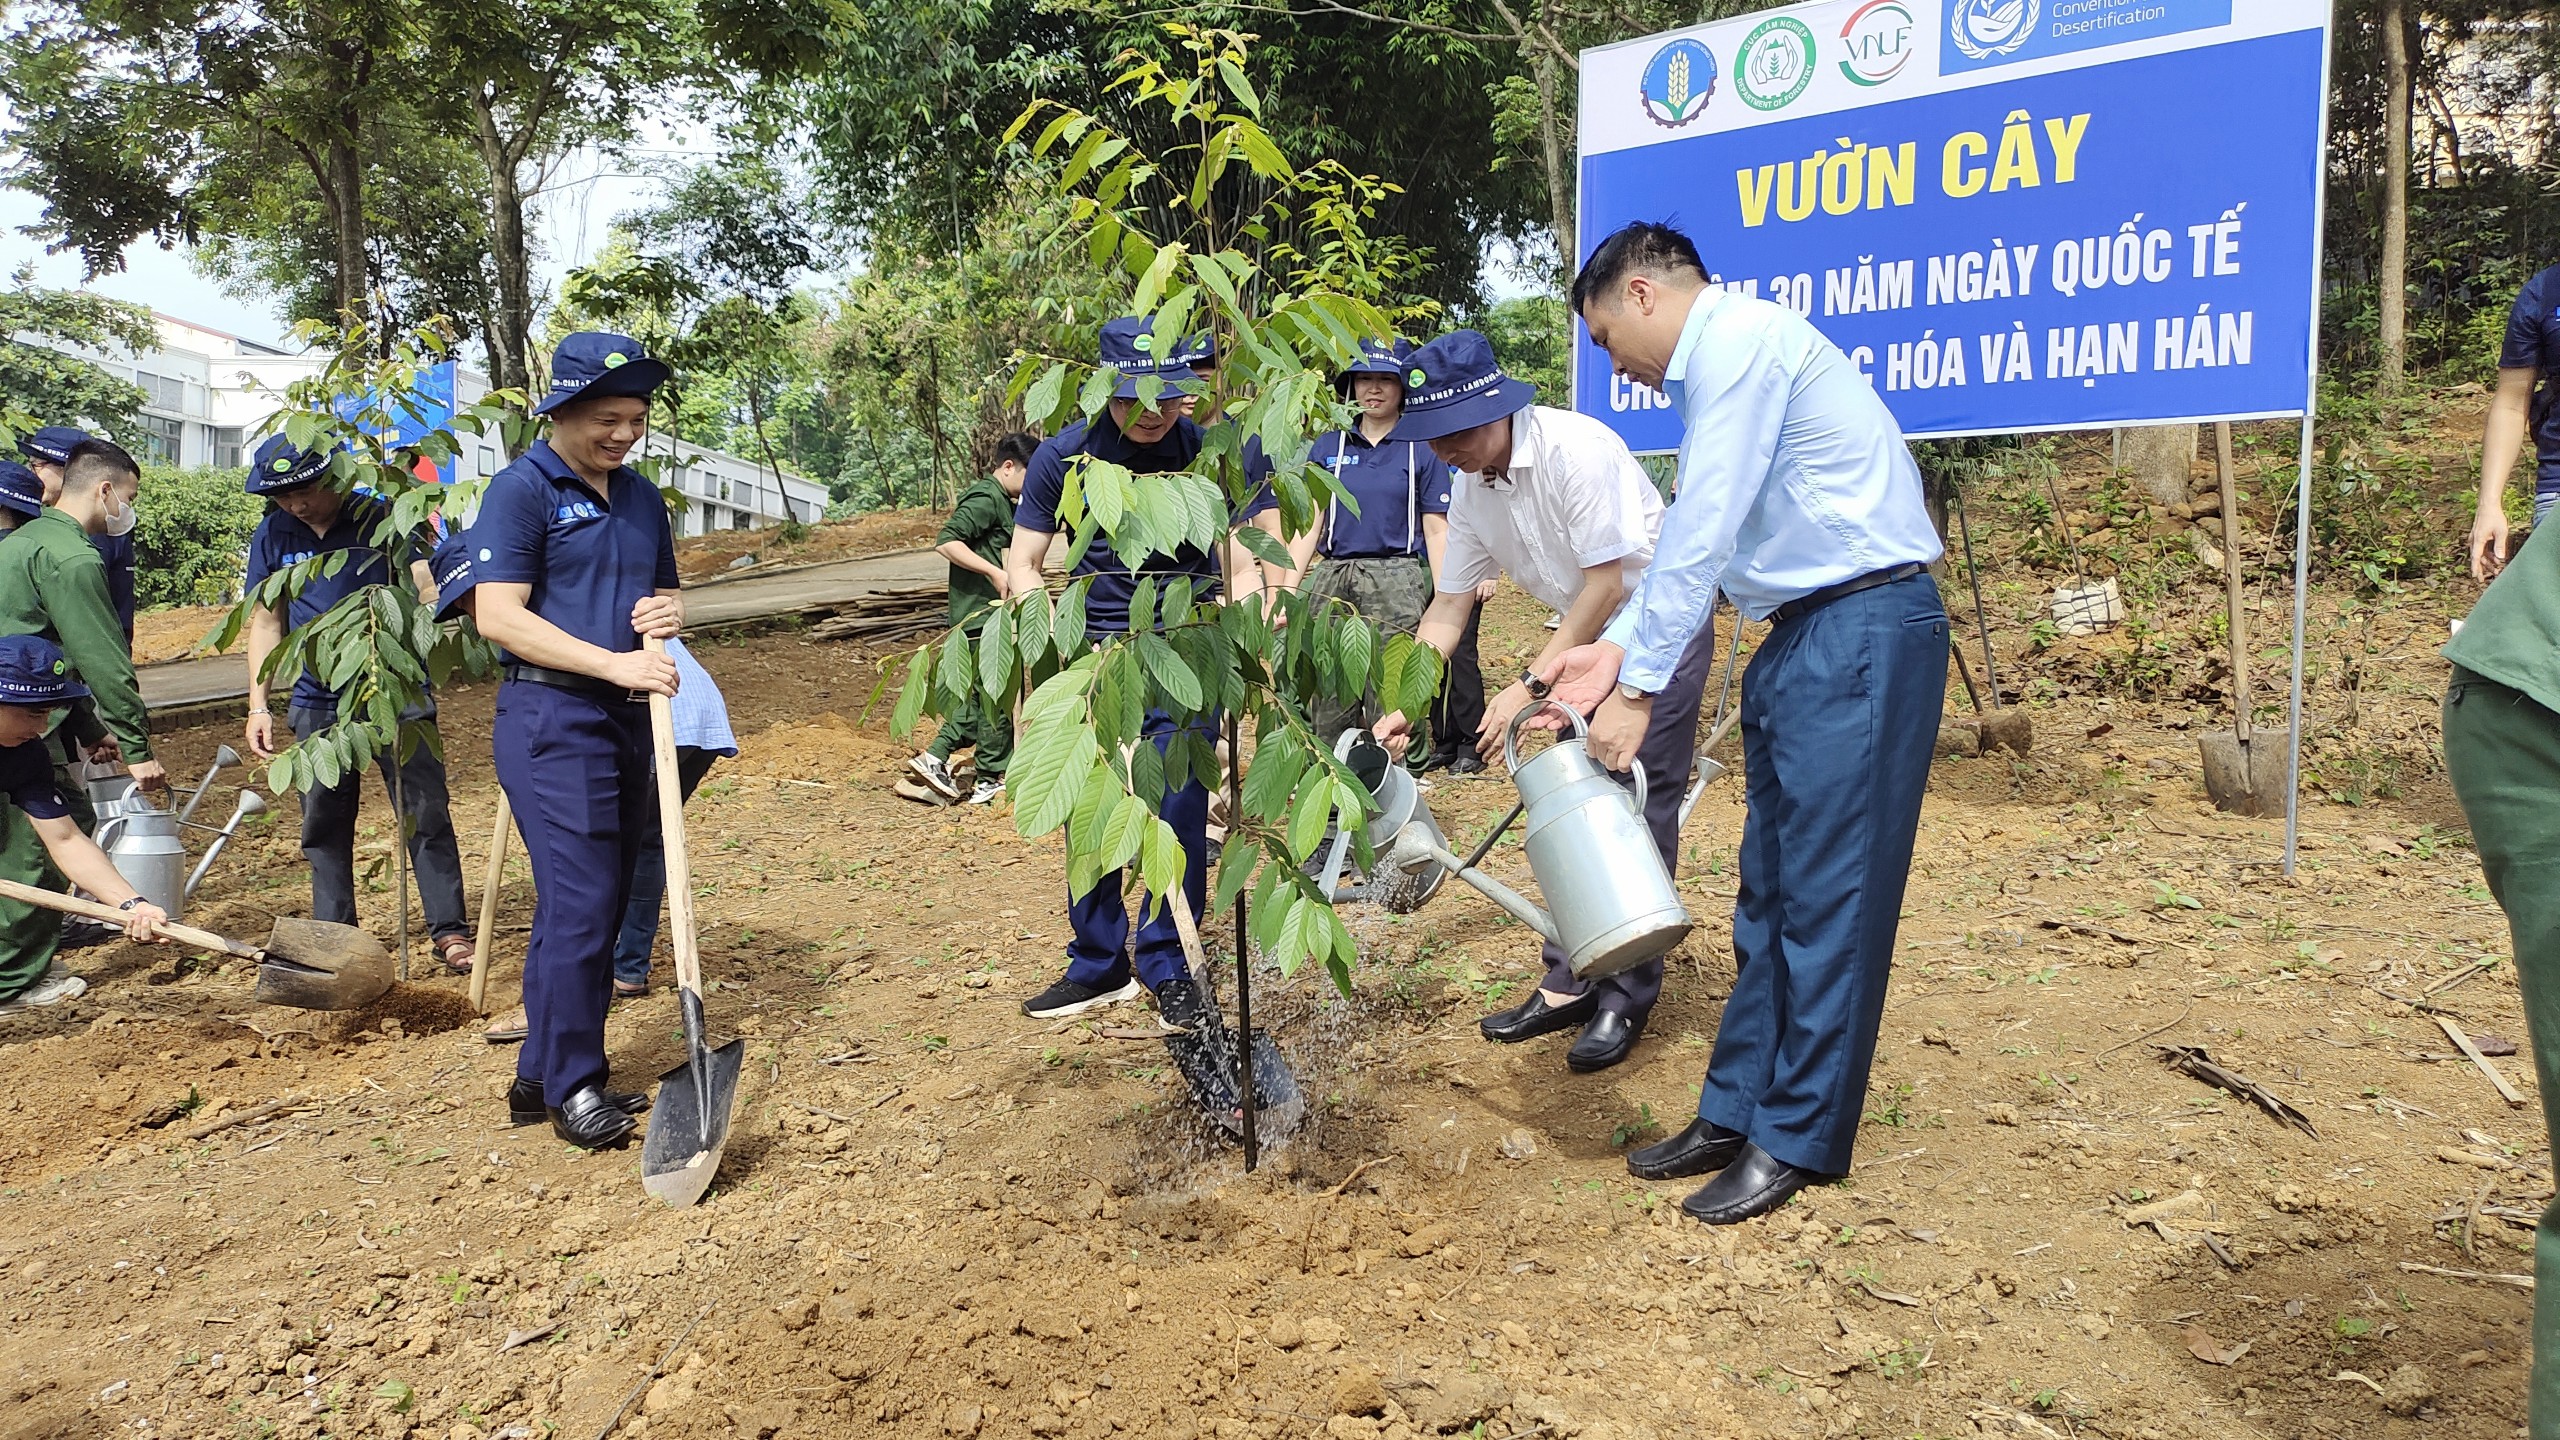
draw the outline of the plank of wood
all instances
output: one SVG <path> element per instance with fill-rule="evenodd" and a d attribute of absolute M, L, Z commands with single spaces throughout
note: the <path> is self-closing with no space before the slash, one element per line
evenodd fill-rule
<path fill-rule="evenodd" d="M 2446 1035 L 2481 1072 L 2511 1107 L 2523 1107 L 2527 1101 L 2480 1050 L 2465 1032 L 2449 1017 L 2439 1013 L 2433 1016 Z"/>
<path fill-rule="evenodd" d="M 2505 1285 L 2529 1291 L 2536 1287 L 2532 1275 L 2488 1272 L 2441 1267 L 2413 1262 L 2402 1261 L 2398 1266 L 2401 1271 L 2457 1279 Z"/>

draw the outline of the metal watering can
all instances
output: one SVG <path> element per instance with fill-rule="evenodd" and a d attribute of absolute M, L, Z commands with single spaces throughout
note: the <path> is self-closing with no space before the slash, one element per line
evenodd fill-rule
<path fill-rule="evenodd" d="M 189 888 L 186 883 L 187 856 L 176 815 L 141 803 L 102 817 L 95 838 L 120 873 L 145 899 L 175 920 L 180 916 Z"/>
<path fill-rule="evenodd" d="M 1381 865 L 1411 872 L 1433 867 L 1458 876 L 1564 951 L 1574 976 L 1594 980 L 1635 968 L 1672 950 L 1693 927 L 1643 821 L 1647 781 L 1641 766 L 1634 767 L 1632 796 L 1586 752 L 1587 726 L 1577 711 L 1545 700 L 1516 716 L 1505 738 L 1506 760 L 1526 815 L 1525 845 L 1530 867 L 1553 910 L 1552 915 L 1448 851 L 1435 826 L 1409 820 L 1381 850 Z M 1516 745 L 1523 723 L 1543 705 L 1568 717 L 1575 733 L 1524 763 Z"/>

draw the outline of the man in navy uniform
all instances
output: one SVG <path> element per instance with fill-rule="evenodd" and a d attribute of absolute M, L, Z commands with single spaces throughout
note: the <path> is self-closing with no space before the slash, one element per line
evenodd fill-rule
<path fill-rule="evenodd" d="M 1695 244 L 1672 226 L 1636 221 L 1603 240 L 1575 279 L 1571 304 L 1622 375 L 1666 392 L 1684 423 L 1677 490 L 1650 566 L 1602 638 L 1545 666 L 1559 699 L 1591 715 L 1589 752 L 1612 767 L 1652 744 L 1686 657 L 1709 632 L 1718 589 L 1748 618 L 1773 622 L 1744 679 L 1740 706 L 1747 786 L 1733 935 L 1738 977 L 1722 1015 L 1693 1125 L 1628 1157 L 1630 1172 L 1649 1179 L 1716 1173 L 1682 1208 L 1706 1224 L 1731 1224 L 1774 1210 L 1804 1186 L 1850 1169 L 1945 686 L 1949 624 L 1927 565 L 1943 553 L 1908 446 L 1880 396 L 1837 347 L 1795 312 L 1761 299 L 1712 290 Z"/>
<path fill-rule="evenodd" d="M 1069 468 L 1080 456 L 1118 464 L 1140 477 L 1187 470 L 1202 448 L 1202 430 L 1188 417 L 1195 399 L 1177 385 L 1196 389 L 1196 346 L 1159 346 L 1145 318 L 1123 317 L 1100 327 L 1099 361 L 1122 377 L 1103 415 L 1070 425 L 1040 446 L 1030 464 L 1006 557 L 1007 593 L 1029 594 L 1043 585 L 1043 565 L 1065 527 L 1058 514 Z M 1133 958 L 1120 872 L 1114 870 L 1069 904 L 1068 972 L 1022 1008 L 1035 1019 L 1067 1016 L 1137 997 L 1141 986 L 1154 993 L 1164 1022 L 1188 1031 L 1207 1018 L 1207 1002 L 1190 978 L 1170 906 L 1162 907 L 1136 932 Z M 1145 571 L 1134 571 L 1098 529 L 1071 574 L 1091 579 L 1085 608 L 1089 635 L 1126 633 L 1132 598 L 1142 578 L 1189 578 L 1202 599 L 1215 594 L 1220 575 L 1214 553 L 1190 547 L 1148 558 Z M 1172 827 L 1186 855 L 1183 901 L 1196 919 L 1206 899 L 1208 791 L 1196 776 L 1188 784 L 1165 792 L 1160 813 Z M 1161 750 L 1173 733 L 1169 720 L 1150 715 L 1147 730 Z M 1140 403 L 1138 381 L 1153 376 L 1164 386 L 1152 404 Z"/>
<path fill-rule="evenodd" d="M 246 634 L 250 679 L 244 742 L 261 762 L 279 750 L 265 665 L 288 631 L 310 625 L 352 593 L 391 581 L 386 546 L 405 557 L 422 598 L 432 606 L 436 587 L 415 538 L 383 536 L 389 506 L 371 493 L 342 494 L 329 480 L 332 453 L 306 451 L 279 434 L 258 447 L 244 485 L 270 504 L 250 543 L 245 583 L 253 596 L 273 575 L 322 554 L 349 552 L 335 574 L 312 574 L 288 601 L 279 595 L 253 607 Z M 470 972 L 473 946 L 443 762 L 424 744 L 402 761 L 395 743 L 376 758 L 402 819 L 421 902 L 439 962 L 455 974 Z M 312 873 L 313 919 L 352 925 L 356 918 L 353 852 L 362 776 L 350 772 L 330 786 L 309 788 L 303 795 L 302 847 Z M 308 669 L 293 679 L 288 719 L 293 739 L 305 739 L 337 723 L 342 698 Z M 432 696 L 403 720 L 433 720 Z"/>

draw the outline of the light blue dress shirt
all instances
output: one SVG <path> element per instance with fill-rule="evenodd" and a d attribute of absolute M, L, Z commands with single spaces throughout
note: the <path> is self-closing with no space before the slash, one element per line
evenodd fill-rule
<path fill-rule="evenodd" d="M 695 748 L 731 758 L 739 754 L 722 692 L 680 639 L 670 638 L 666 643 L 668 655 L 678 669 L 679 689 L 670 702 L 670 719 L 678 747 Z"/>
<path fill-rule="evenodd" d="M 1919 472 L 1895 421 L 1871 385 L 1836 346 L 1794 311 L 1757 298 L 1710 290 L 1698 294 L 1668 367 L 1663 387 L 1684 421 L 1675 497 L 1666 515 L 1651 563 L 1602 636 L 1625 651 L 1620 681 L 1646 693 L 1663 690 L 1691 639 L 1708 622 L 1719 587 L 1745 616 L 1760 620 L 1791 599 L 1904 562 L 1934 562 L 1944 550 L 1925 507 Z"/>

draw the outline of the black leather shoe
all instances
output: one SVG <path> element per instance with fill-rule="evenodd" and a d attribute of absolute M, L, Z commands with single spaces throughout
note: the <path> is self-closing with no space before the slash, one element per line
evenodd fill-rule
<path fill-rule="evenodd" d="M 1446 768 L 1452 776 L 1464 776 L 1479 773 L 1485 770 L 1486 764 L 1473 750 L 1461 750 L 1446 763 Z"/>
<path fill-rule="evenodd" d="M 563 1105 L 548 1109 L 548 1117 L 556 1134 L 573 1145 L 589 1150 L 610 1148 L 626 1143 L 637 1129 L 637 1122 L 629 1112 L 618 1105 L 599 1087 L 591 1085 L 574 1092 Z"/>
<path fill-rule="evenodd" d="M 1747 1143 L 1746 1136 L 1699 1118 L 1681 1132 L 1658 1143 L 1628 1152 L 1627 1169 L 1633 1177 L 1648 1180 L 1661 1180 L 1702 1175 L 1721 1170 L 1733 1162 Z"/>
<path fill-rule="evenodd" d="M 1484 1017 L 1479 1024 L 1480 1031 L 1487 1040 L 1497 1043 L 1516 1043 L 1582 1024 L 1591 1018 L 1597 1006 L 1597 993 L 1588 991 L 1560 1006 L 1549 1005 L 1542 991 L 1533 990 L 1528 999 L 1509 1009 Z"/>
<path fill-rule="evenodd" d="M 1827 1177 L 1780 1162 L 1754 1144 L 1745 1143 L 1739 1155 L 1709 1183 L 1682 1201 L 1683 1212 L 1708 1225 L 1731 1225 L 1774 1211 L 1802 1188 L 1822 1181 Z"/>
<path fill-rule="evenodd" d="M 1603 1009 L 1593 1014 L 1567 1056 L 1568 1068 L 1577 1073 L 1590 1073 L 1612 1067 L 1627 1057 L 1645 1027 L 1646 1017 L 1629 1017 Z"/>
<path fill-rule="evenodd" d="M 511 1123 L 518 1126 L 540 1123 L 548 1117 L 541 1086 L 538 1082 L 519 1076 L 511 1085 L 507 1096 Z M 650 1107 L 652 1101 L 647 1094 L 603 1091 L 604 1098 L 627 1114 L 635 1116 L 645 1113 Z"/>

